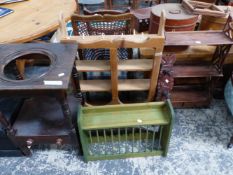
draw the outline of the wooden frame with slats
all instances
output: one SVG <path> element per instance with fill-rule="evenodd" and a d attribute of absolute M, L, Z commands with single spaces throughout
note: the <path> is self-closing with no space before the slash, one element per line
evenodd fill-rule
<path fill-rule="evenodd" d="M 61 42 L 73 42 L 77 43 L 79 49 L 94 48 L 106 48 L 110 50 L 110 61 L 106 60 L 89 61 L 85 60 L 76 60 L 76 67 L 78 72 L 100 72 L 111 71 L 111 80 L 80 80 L 80 88 L 81 92 L 92 92 L 111 91 L 112 97 L 111 104 L 120 104 L 121 102 L 119 98 L 119 91 L 143 91 L 148 90 L 148 94 L 147 101 L 153 101 L 156 91 L 157 82 L 159 73 L 162 55 L 163 50 L 165 41 L 164 33 L 164 29 L 165 19 L 164 13 L 162 13 L 160 24 L 159 34 L 141 35 L 108 35 L 102 36 L 98 35 L 94 36 L 77 36 L 67 37 L 64 24 L 61 23 L 62 28 L 61 29 Z M 155 50 L 154 58 L 150 61 L 146 59 L 119 60 L 117 56 L 117 48 L 151 48 Z M 118 80 L 118 71 L 151 71 L 150 79 L 130 79 Z"/>
<path fill-rule="evenodd" d="M 112 104 L 119 104 L 120 102 L 118 95 L 119 91 L 138 91 L 149 90 L 148 97 L 148 101 L 152 101 L 154 98 L 156 90 L 157 82 L 160 66 L 163 48 L 164 42 L 164 37 L 157 35 L 147 35 L 143 36 L 139 35 L 125 35 L 120 37 L 112 35 L 101 37 L 103 36 L 85 36 L 85 38 L 79 37 L 71 37 L 70 40 L 78 42 L 79 49 L 90 48 L 110 48 L 110 61 L 106 60 L 89 61 L 85 60 L 76 60 L 77 71 L 81 72 L 110 71 L 111 73 L 111 80 L 80 80 L 80 88 L 82 92 L 99 91 L 111 91 L 112 95 Z M 118 60 L 117 55 L 117 47 L 128 48 L 138 48 L 147 47 L 154 48 L 156 51 L 154 57 L 152 61 L 148 61 L 148 59 L 142 59 L 122 60 Z M 118 80 L 118 71 L 151 71 L 151 79 L 132 79 Z M 63 41 L 64 42 L 68 40 Z"/>

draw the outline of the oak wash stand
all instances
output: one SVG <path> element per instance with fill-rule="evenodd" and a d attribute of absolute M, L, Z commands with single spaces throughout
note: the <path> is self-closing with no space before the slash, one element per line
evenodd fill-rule
<path fill-rule="evenodd" d="M 1 56 L 0 63 L 0 97 L 20 97 L 24 98 L 24 102 L 18 114 L 15 122 L 10 126 L 8 121 L 4 118 L 4 114 L 0 116 L 2 126 L 4 126 L 10 139 L 21 151 L 25 155 L 31 155 L 30 147 L 37 144 L 73 144 L 76 148 L 78 145 L 75 129 L 75 123 L 74 118 L 76 117 L 79 100 L 67 94 L 76 54 L 77 50 L 77 45 L 73 44 L 12 44 L 10 45 L 0 45 L 0 52 Z M 22 78 L 17 69 L 16 60 L 20 59 L 26 59 L 29 65 L 25 66 L 24 78 Z"/>

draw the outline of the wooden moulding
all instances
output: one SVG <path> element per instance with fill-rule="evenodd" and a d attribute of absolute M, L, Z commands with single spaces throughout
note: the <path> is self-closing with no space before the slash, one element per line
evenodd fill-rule
<path fill-rule="evenodd" d="M 220 9 L 220 8 L 213 4 L 209 3 L 202 2 L 189 0 L 183 0 L 182 2 L 182 6 L 191 12 L 191 13 L 201 15 L 205 15 L 219 17 L 225 17 L 226 15 L 226 13 Z"/>
<path fill-rule="evenodd" d="M 79 49 L 90 48 L 140 48 L 144 47 L 147 48 L 151 48 L 155 45 L 157 50 L 160 45 L 163 46 L 164 42 L 164 36 L 161 36 L 152 34 L 150 35 L 120 35 L 122 36 L 116 35 L 109 35 L 83 36 L 72 36 L 68 38 L 62 38 L 60 42 L 65 43 L 69 42 L 72 43 L 77 43 L 79 47 Z"/>

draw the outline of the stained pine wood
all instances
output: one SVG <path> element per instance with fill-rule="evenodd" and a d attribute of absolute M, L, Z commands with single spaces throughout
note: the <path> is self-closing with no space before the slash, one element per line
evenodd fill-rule
<path fill-rule="evenodd" d="M 11 9 L 15 11 L 11 14 L 1 18 L 0 21 L 0 30 L 1 28 L 0 37 L 0 43 L 18 43 L 30 41 L 34 39 L 49 33 L 57 29 L 59 25 L 58 19 L 59 13 L 63 12 L 65 20 L 68 21 L 73 13 L 75 12 L 76 8 L 76 4 L 75 0 L 31 0 L 23 2 L 9 4 L 0 6 Z"/>
<path fill-rule="evenodd" d="M 119 99 L 118 80 L 119 82 L 118 77 L 118 63 L 117 65 L 118 60 L 116 59 L 117 57 L 117 49 L 110 49 L 110 58 L 111 74 L 111 87 L 112 99 L 111 103 L 114 104 L 119 104 L 120 100 Z"/>
<path fill-rule="evenodd" d="M 121 71 L 149 71 L 153 68 L 151 67 L 152 63 L 152 60 L 150 59 L 133 59 L 131 60 L 119 60 L 118 63 L 118 70 Z M 90 60 L 77 60 L 76 63 L 76 67 L 78 71 L 83 72 L 93 72 L 110 71 L 110 65 L 108 60 L 94 60 L 96 61 Z"/>
<path fill-rule="evenodd" d="M 126 80 L 118 80 L 118 90 L 121 91 L 138 91 L 149 90 L 150 84 L 150 80 L 148 79 L 128 79 Z M 80 80 L 80 83 L 81 91 L 86 92 L 102 92 L 111 91 L 111 81 L 109 80 Z"/>
<path fill-rule="evenodd" d="M 118 59 L 116 54 L 110 54 L 110 59 L 111 69 L 110 69 L 112 73 L 111 78 L 111 83 L 107 80 L 84 80 L 80 81 L 81 91 L 87 92 L 88 91 L 110 91 L 110 90 L 114 91 L 112 98 L 115 104 L 116 101 L 120 102 L 119 100 L 115 100 L 116 98 L 116 86 L 119 91 L 135 91 L 148 90 L 148 101 L 153 101 L 155 95 L 159 71 L 163 48 L 164 43 L 163 30 L 161 30 L 160 35 L 128 35 L 118 36 L 114 35 L 98 36 L 73 37 L 67 38 L 62 39 L 63 42 L 77 42 L 80 49 L 89 48 L 109 48 L 110 50 L 114 50 L 118 48 L 143 48 L 147 47 L 152 48 L 157 50 L 153 58 L 151 66 L 152 73 L 151 74 L 150 80 L 146 79 L 141 80 L 139 79 L 131 80 L 133 79 L 123 80 L 118 80 L 118 87 L 116 81 L 118 78 L 116 73 L 114 73 L 116 69 L 119 71 L 118 66 Z"/>
<path fill-rule="evenodd" d="M 160 49 L 163 48 L 164 41 L 164 37 L 163 36 L 155 35 L 156 34 L 150 35 L 141 35 L 137 34 L 139 35 L 107 35 L 103 36 L 99 35 L 93 36 L 73 36 L 66 38 L 61 38 L 61 42 L 68 43 L 78 43 L 79 47 L 79 49 L 90 48 L 144 48 L 152 48 L 156 46 L 156 49 L 162 50 Z"/>
<path fill-rule="evenodd" d="M 80 87 L 81 91 L 85 92 L 90 91 L 112 91 L 112 104 L 120 103 L 118 95 L 118 91 L 138 91 L 149 90 L 148 97 L 148 101 L 152 101 L 154 99 L 155 95 L 158 77 L 162 55 L 164 43 L 164 33 L 165 15 L 162 11 L 161 25 L 159 35 L 142 35 L 107 35 L 77 36 L 68 37 L 64 35 L 61 39 L 61 42 L 70 43 L 78 43 L 79 49 L 96 48 L 105 48 L 110 49 L 110 61 L 111 81 L 107 80 L 84 80 L 80 81 Z M 128 65 L 123 65 L 123 60 L 122 62 L 121 69 L 119 69 L 119 63 L 116 50 L 119 48 L 146 48 L 148 47 L 154 49 L 156 53 L 155 54 L 151 66 L 151 75 L 150 80 L 146 79 L 136 79 L 118 80 L 118 71 L 123 69 L 126 71 L 134 71 L 135 67 L 135 62 L 131 62 L 131 60 L 128 60 Z M 97 65 L 102 67 L 96 69 L 99 71 L 108 69 L 105 61 L 103 65 L 100 61 Z M 85 69 L 92 69 L 94 62 L 91 67 L 88 68 L 88 65 L 82 64 Z M 79 69 L 79 65 L 77 65 L 77 70 Z M 128 67 L 129 65 L 133 65 L 133 67 Z M 79 16 L 75 16 L 75 18 L 79 18 Z M 141 70 L 145 68 L 140 68 Z M 143 66 L 145 67 L 145 63 Z M 80 61 L 76 62 L 79 63 Z"/>

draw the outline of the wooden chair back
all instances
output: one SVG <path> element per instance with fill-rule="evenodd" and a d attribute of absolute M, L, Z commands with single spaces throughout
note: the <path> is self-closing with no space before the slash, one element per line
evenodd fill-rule
<path fill-rule="evenodd" d="M 74 35 L 78 36 L 97 35 L 111 35 L 132 34 L 133 32 L 134 21 L 134 17 L 132 14 L 119 11 L 109 10 L 101 10 L 92 12 L 85 9 L 84 13 L 88 14 L 90 15 L 82 15 L 74 14 L 71 18 L 73 30 Z M 105 49 L 86 49 L 82 51 L 79 50 L 80 58 L 83 59 L 87 59 L 94 60 L 99 59 L 99 55 L 101 55 L 105 54 L 104 60 L 105 59 L 109 59 L 109 50 Z M 132 50 L 128 49 L 122 49 L 118 51 L 118 53 L 120 55 L 120 59 L 126 59 L 128 54 L 129 57 L 133 56 L 132 55 Z"/>
<path fill-rule="evenodd" d="M 71 19 L 73 30 L 74 28 L 74 35 L 80 35 L 78 36 L 87 35 L 103 35 L 101 34 L 110 35 L 118 35 L 123 33 L 124 34 L 132 34 L 133 30 L 133 21 L 134 17 L 133 14 L 127 13 L 125 14 L 116 14 L 118 15 L 112 14 L 108 14 L 100 15 L 102 14 L 90 15 L 80 15 L 76 14 L 72 15 Z"/>
<path fill-rule="evenodd" d="M 85 15 L 93 15 L 98 14 L 103 15 L 107 14 L 112 15 L 118 15 L 126 13 L 129 13 L 130 12 L 130 8 L 127 8 L 126 11 L 116 10 L 103 9 L 99 10 L 92 11 L 88 9 L 85 7 L 84 6 L 83 13 Z"/>

